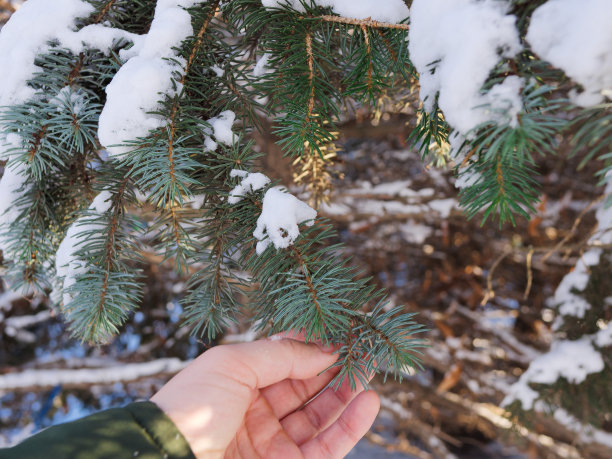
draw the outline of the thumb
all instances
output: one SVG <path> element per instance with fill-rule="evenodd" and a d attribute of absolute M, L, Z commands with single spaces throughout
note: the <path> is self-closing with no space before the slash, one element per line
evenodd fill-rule
<path fill-rule="evenodd" d="M 253 389 L 265 387 L 286 379 L 306 379 L 316 376 L 334 363 L 338 356 L 332 353 L 332 348 L 323 348 L 313 343 L 306 343 L 276 335 L 271 338 L 248 343 L 218 346 L 205 353 L 201 358 L 206 358 L 209 364 L 228 369 L 232 374 L 233 379 L 237 379 L 246 384 Z"/>

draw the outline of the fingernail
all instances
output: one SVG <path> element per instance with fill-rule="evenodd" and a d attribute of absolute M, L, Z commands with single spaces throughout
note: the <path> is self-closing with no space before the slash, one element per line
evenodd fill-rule
<path fill-rule="evenodd" d="M 332 343 L 316 343 L 319 348 L 324 352 L 330 353 L 336 350 L 338 346 Z"/>

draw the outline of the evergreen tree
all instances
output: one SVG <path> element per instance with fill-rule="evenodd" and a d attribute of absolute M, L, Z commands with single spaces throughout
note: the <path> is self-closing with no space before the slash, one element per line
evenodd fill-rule
<path fill-rule="evenodd" d="M 608 178 L 612 137 L 609 128 L 612 54 L 604 27 L 611 10 L 604 0 L 590 0 L 578 8 L 576 0 L 525 1 L 429 0 L 400 1 L 278 0 L 28 0 L 0 34 L 0 138 L 2 157 L 8 161 L 1 184 L 3 221 L 0 243 L 11 284 L 27 290 L 50 291 L 76 336 L 96 343 L 110 339 L 141 299 L 141 256 L 146 244 L 191 277 L 185 296 L 186 322 L 195 332 L 212 340 L 246 308 L 236 298 L 247 293 L 254 321 L 269 333 L 302 329 L 307 339 L 339 344 L 338 382 L 347 377 L 353 382 L 378 369 L 401 377 L 404 367 L 418 365 L 419 327 L 403 307 L 389 307 L 382 292 L 339 255 L 334 230 L 314 209 L 329 197 L 338 121 L 360 106 L 373 107 L 381 96 L 405 88 L 420 89 L 422 104 L 412 139 L 425 157 L 433 152 L 455 163 L 462 202 L 468 216 L 514 223 L 516 216 L 529 216 L 538 200 L 537 159 L 554 152 L 560 135 L 573 136 L 577 153 L 600 163 L 602 183 Z M 294 160 L 296 182 L 305 184 L 312 208 L 254 169 L 258 155 L 247 140 L 248 130 L 260 128 L 260 117 L 271 117 L 285 154 Z M 572 19 L 597 17 L 589 40 Z M 571 52 L 581 47 L 589 51 L 578 64 Z M 552 39 L 560 41 L 570 57 L 555 52 Z M 552 31 L 567 29 L 572 32 L 558 38 Z M 18 54 L 23 66 L 11 61 Z M 600 225 L 609 225 L 602 212 Z"/>

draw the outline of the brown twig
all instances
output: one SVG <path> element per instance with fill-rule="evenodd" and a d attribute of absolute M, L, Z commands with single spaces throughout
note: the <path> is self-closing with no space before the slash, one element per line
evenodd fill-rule
<path fill-rule="evenodd" d="M 560 250 L 575 233 L 583 218 L 593 207 L 595 205 L 604 199 L 604 195 L 601 195 L 596 199 L 590 202 L 588 206 L 583 210 L 575 220 L 572 227 L 566 236 L 561 240 L 551 249 L 545 254 L 541 261 L 544 263 L 552 254 Z"/>
<path fill-rule="evenodd" d="M 369 33 L 367 28 L 365 25 L 361 25 L 361 29 L 363 33 L 366 46 L 366 51 L 369 59 L 368 74 L 368 91 L 372 91 L 372 82 L 373 66 L 372 62 L 371 49 Z"/>
<path fill-rule="evenodd" d="M 94 19 L 94 23 L 100 23 L 102 20 L 110 10 L 114 4 L 116 0 L 109 0 L 99 13 Z"/>
<path fill-rule="evenodd" d="M 526 300 L 529 296 L 533 281 L 532 259 L 533 257 L 534 251 L 533 247 L 530 247 L 529 251 L 526 258 L 527 280 L 527 284 L 524 293 L 523 298 Z"/>
<path fill-rule="evenodd" d="M 493 298 L 494 298 L 495 294 L 493 287 L 493 276 L 497 268 L 504 259 L 508 256 L 513 253 L 513 249 L 507 249 L 496 259 L 491 267 L 487 276 L 487 291 L 484 297 L 481 302 L 481 305 L 484 305 Z"/>
<path fill-rule="evenodd" d="M 312 34 L 308 31 L 305 38 L 307 61 L 309 72 L 308 78 L 309 82 L 310 89 L 308 105 L 308 109 L 306 119 L 306 123 L 310 122 L 314 109 L 315 90 L 314 83 L 314 59 L 312 45 Z"/>
<path fill-rule="evenodd" d="M 366 19 L 362 19 L 348 18 L 339 16 L 327 15 L 321 15 L 323 16 L 301 17 L 301 19 L 306 19 L 319 20 L 327 22 L 345 24 L 363 27 L 377 28 L 409 30 L 409 24 L 396 24 L 377 21 L 370 18 Z"/>

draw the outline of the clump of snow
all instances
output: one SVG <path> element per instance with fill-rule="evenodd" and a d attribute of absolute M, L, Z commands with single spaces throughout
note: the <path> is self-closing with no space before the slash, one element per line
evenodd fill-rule
<path fill-rule="evenodd" d="M 159 105 L 164 96 L 172 97 L 182 90 L 178 81 L 181 77 L 186 63 L 177 53 L 175 49 L 186 39 L 194 33 L 190 14 L 184 9 L 204 2 L 201 0 L 158 0 L 153 21 L 149 31 L 128 61 L 122 66 L 106 89 L 107 99 L 105 106 L 100 116 L 98 134 L 100 141 L 108 150 L 111 156 L 122 155 L 131 149 L 124 144 L 147 136 L 150 131 L 164 126 L 169 121 L 162 116 L 151 113 L 159 109 Z"/>
<path fill-rule="evenodd" d="M 10 21 L 2 28 L 0 35 L 0 108 L 23 103 L 34 97 L 35 90 L 26 83 L 43 70 L 34 63 L 37 56 L 48 51 L 50 47 L 49 43 L 55 40 L 63 47 L 67 48 L 75 54 L 79 53 L 86 47 L 98 49 L 108 54 L 112 46 L 120 40 L 138 41 L 140 36 L 117 29 L 96 25 L 87 26 L 78 31 L 74 31 L 75 19 L 88 16 L 95 10 L 92 4 L 82 0 L 29 0 L 12 15 Z M 6 141 L 4 137 L 2 123 L 0 123 L 0 150 L 6 149 Z M 0 151 L 0 157 L 6 156 L 6 152 Z"/>
<path fill-rule="evenodd" d="M 63 302 L 66 306 L 73 298 L 72 294 L 68 292 L 69 288 L 76 282 L 76 278 L 87 271 L 87 265 L 86 261 L 79 258 L 77 254 L 88 242 L 84 237 L 83 233 L 97 230 L 103 230 L 104 226 L 98 222 L 94 222 L 95 217 L 104 213 L 110 210 L 112 194 L 107 191 L 103 191 L 94 199 L 88 210 L 88 215 L 77 219 L 69 228 L 57 251 L 55 261 L 57 277 L 63 280 L 62 284 L 63 296 Z M 51 296 L 57 299 L 58 292 L 53 292 Z"/>
<path fill-rule="evenodd" d="M 362 19 L 371 19 L 383 22 L 398 23 L 405 19 L 409 16 L 409 11 L 403 0 L 386 0 L 382 1 L 376 0 L 315 0 L 315 4 L 322 7 L 330 7 L 338 15 L 351 18 Z M 284 4 L 288 4 L 294 9 L 298 11 L 303 11 L 303 7 L 300 0 L 262 0 L 263 6 L 269 8 L 282 6 Z"/>
<path fill-rule="evenodd" d="M 262 212 L 258 219 L 256 228 L 253 235 L 259 241 L 256 246 L 257 255 L 261 255 L 271 243 L 278 249 L 290 247 L 299 235 L 299 224 L 304 223 L 309 226 L 313 224 L 317 214 L 315 210 L 280 187 L 273 187 L 268 190 L 263 198 Z"/>
<path fill-rule="evenodd" d="M 612 96 L 612 6 L 609 0 L 549 0 L 534 11 L 526 38 L 538 55 L 562 70 L 585 89 L 581 94 L 573 93 L 572 100 L 580 106 L 591 106 L 602 102 L 605 94 Z"/>
<path fill-rule="evenodd" d="M 606 323 L 602 320 L 601 326 L 604 327 L 599 331 L 596 334 L 594 342 L 595 345 L 601 348 L 612 346 L 612 326 L 608 323 Z"/>
<path fill-rule="evenodd" d="M 265 187 L 270 183 L 270 179 L 262 173 L 251 173 L 241 170 L 233 170 L 229 173 L 231 177 L 241 177 L 242 179 L 241 183 L 232 189 L 228 198 L 228 204 L 235 204 L 241 201 L 246 194 L 254 192 Z"/>
<path fill-rule="evenodd" d="M 216 65 L 214 65 L 210 67 L 210 70 L 212 70 L 218 78 L 223 77 L 224 73 L 224 70 L 220 67 Z"/>
<path fill-rule="evenodd" d="M 211 126 L 216 142 L 228 145 L 233 145 L 235 138 L 234 134 L 232 131 L 232 127 L 235 120 L 235 113 L 230 110 L 227 110 L 222 112 L 216 117 L 210 119 L 206 122 Z"/>
<path fill-rule="evenodd" d="M 108 55 L 113 47 L 122 40 L 131 42 L 135 44 L 140 42 L 143 37 L 120 29 L 108 27 L 101 24 L 91 24 L 75 32 L 66 30 L 60 30 L 57 37 L 61 46 L 70 50 L 73 54 L 77 55 L 84 49 L 97 49 Z"/>
<path fill-rule="evenodd" d="M 529 386 L 530 383 L 553 384 L 561 377 L 565 378 L 571 383 L 578 384 L 584 381 L 589 374 L 598 373 L 604 369 L 604 364 L 601 354 L 593 347 L 591 338 L 587 336 L 575 341 L 565 340 L 554 342 L 550 351 L 535 359 L 530 365 L 528 369 L 515 384 L 511 387 L 510 392 L 503 402 L 505 406 L 516 400 L 520 401 L 524 409 L 528 410 L 533 408 L 533 403 L 538 397 L 538 393 Z"/>
<path fill-rule="evenodd" d="M 509 77 L 483 94 L 481 90 L 491 71 L 502 58 L 511 58 L 522 49 L 515 24 L 516 18 L 506 13 L 510 4 L 506 1 L 490 0 L 414 0 L 411 10 L 411 26 L 409 34 L 409 48 L 411 59 L 419 73 L 420 95 L 426 111 L 432 112 L 436 97 L 439 92 L 438 103 L 448 123 L 464 135 L 482 123 L 492 121 L 516 125 L 517 115 L 523 107 L 520 92 L 524 81 L 516 76 Z"/>
<path fill-rule="evenodd" d="M 23 103 L 34 95 L 35 90 L 26 84 L 40 68 L 34 65 L 35 58 L 48 49 L 50 40 L 57 38 L 59 34 L 65 34 L 71 32 L 74 26 L 75 18 L 87 16 L 94 11 L 94 7 L 89 3 L 79 0 L 56 0 L 52 2 L 45 0 L 29 0 L 15 12 L 0 33 L 0 82 L 0 106 L 8 106 Z"/>

